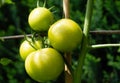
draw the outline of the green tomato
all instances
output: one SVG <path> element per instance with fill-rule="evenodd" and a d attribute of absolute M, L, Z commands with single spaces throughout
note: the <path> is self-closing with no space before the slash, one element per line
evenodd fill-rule
<path fill-rule="evenodd" d="M 37 50 L 37 49 L 41 49 L 42 48 L 42 41 L 41 40 L 35 40 L 34 42 L 31 39 L 28 39 L 28 41 L 27 40 L 25 40 L 22 42 L 19 49 L 19 52 L 22 59 L 25 60 L 27 56 L 32 52 Z M 29 42 L 28 41 L 29 41 Z M 31 43 L 31 44 L 30 43 Z"/>
<path fill-rule="evenodd" d="M 63 58 L 59 52 L 52 48 L 44 48 L 42 49 L 32 53 L 29 55 L 28 56 L 25 61 L 25 68 L 28 75 L 33 79 L 39 82 L 45 82 L 50 80 L 54 80 L 60 75 L 64 68 L 64 62 Z"/>
<path fill-rule="evenodd" d="M 35 31 L 47 31 L 52 23 L 53 23 L 53 14 L 50 12 L 51 11 L 46 8 L 42 7 L 38 7 L 34 9 L 30 12 L 28 19 L 28 22 L 31 28 Z"/>
<path fill-rule="evenodd" d="M 62 19 L 58 21 L 53 24 L 50 28 L 48 32 L 48 37 L 51 44 L 54 48 L 62 52 L 69 52 L 73 50 L 81 43 L 82 37 L 82 31 L 80 27 L 77 23 L 72 20 L 68 19 Z"/>

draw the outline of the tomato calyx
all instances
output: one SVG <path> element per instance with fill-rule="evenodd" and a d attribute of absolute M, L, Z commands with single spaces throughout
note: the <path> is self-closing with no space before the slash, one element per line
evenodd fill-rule
<path fill-rule="evenodd" d="M 38 49 L 33 45 L 35 45 L 35 41 L 41 40 L 42 42 L 42 48 L 46 48 L 51 47 L 51 45 L 46 33 L 45 32 L 37 33 L 39 32 L 35 32 L 30 36 L 32 37 L 27 37 L 25 34 L 25 37 L 24 37 L 27 42 L 29 42 L 30 45 L 36 50 Z"/>
<path fill-rule="evenodd" d="M 40 36 L 38 34 L 34 33 L 30 36 L 32 37 L 26 37 L 28 36 L 24 35 L 25 40 L 36 50 L 39 48 L 36 48 L 35 44 L 37 42 L 35 41 L 42 40 Z"/>

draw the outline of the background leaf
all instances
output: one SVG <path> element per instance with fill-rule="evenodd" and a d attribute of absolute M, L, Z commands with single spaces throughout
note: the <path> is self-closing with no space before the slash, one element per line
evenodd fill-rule
<path fill-rule="evenodd" d="M 1 58 L 0 61 L 1 64 L 5 66 L 11 63 L 13 61 L 11 59 L 5 58 Z"/>

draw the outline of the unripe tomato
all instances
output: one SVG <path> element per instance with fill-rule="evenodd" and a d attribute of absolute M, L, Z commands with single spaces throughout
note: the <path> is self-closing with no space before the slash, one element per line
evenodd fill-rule
<path fill-rule="evenodd" d="M 53 14 L 46 8 L 42 7 L 38 7 L 34 9 L 30 12 L 28 19 L 28 22 L 31 28 L 36 31 L 47 31 L 52 23 L 53 23 Z"/>
<path fill-rule="evenodd" d="M 31 78 L 39 82 L 43 82 L 51 80 L 54 80 L 60 75 L 64 68 L 64 62 L 63 58 L 60 53 L 55 50 L 56 49 L 50 48 L 44 48 L 42 49 L 32 53 L 29 55 L 28 56 L 25 61 L 25 67 L 26 71 Z"/>
<path fill-rule="evenodd" d="M 27 56 L 29 55 L 31 52 L 36 51 L 37 49 L 41 49 L 42 48 L 42 41 L 41 40 L 35 40 L 34 42 L 31 39 L 28 39 L 28 41 L 27 40 L 25 40 L 21 44 L 19 49 L 19 52 L 22 59 L 25 60 Z M 33 45 L 32 47 L 31 45 Z M 28 41 L 29 41 L 29 42 Z M 31 44 L 30 44 L 31 43 Z"/>
<path fill-rule="evenodd" d="M 53 24 L 50 28 L 48 32 L 48 37 L 51 44 L 54 48 L 60 51 L 65 52 L 69 52 L 75 49 L 80 43 L 82 39 L 82 31 L 80 27 L 77 23 L 72 20 L 68 19 L 62 19 L 58 21 Z"/>

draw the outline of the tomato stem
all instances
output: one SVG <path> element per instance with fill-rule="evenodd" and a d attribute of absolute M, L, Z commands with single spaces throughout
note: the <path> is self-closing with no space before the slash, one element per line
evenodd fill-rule
<path fill-rule="evenodd" d="M 34 38 L 32 36 L 31 39 L 32 41 L 29 40 L 30 37 L 27 37 L 25 33 L 24 37 L 27 42 L 36 50 L 38 49 L 33 45 L 34 41 Z"/>
<path fill-rule="evenodd" d="M 53 6 L 49 8 L 49 10 L 53 9 L 55 6 Z"/>
<path fill-rule="evenodd" d="M 44 0 L 43 8 L 44 7 L 46 7 L 46 0 Z"/>
<path fill-rule="evenodd" d="M 40 0 L 37 0 L 37 7 L 40 7 Z"/>
<path fill-rule="evenodd" d="M 89 42 L 88 38 L 90 25 L 92 16 L 93 4 L 93 0 L 88 0 L 87 3 L 86 13 L 85 18 L 84 24 L 83 35 L 83 40 L 81 44 L 81 50 L 78 61 L 78 65 L 74 73 L 74 75 L 73 80 L 74 78 L 73 82 L 76 83 L 81 83 L 82 74 L 82 70 L 85 58 L 85 56 L 88 50 L 88 40 Z"/>

